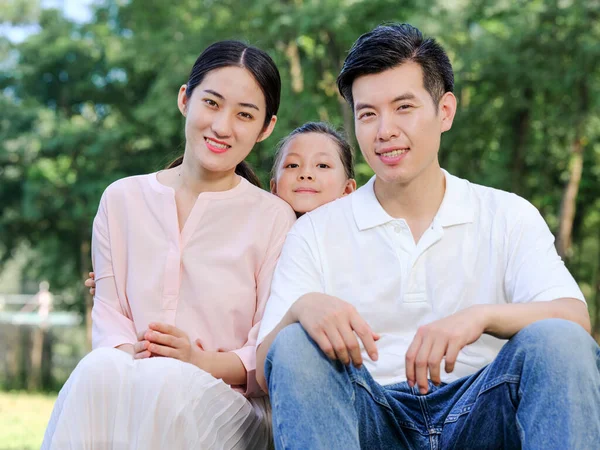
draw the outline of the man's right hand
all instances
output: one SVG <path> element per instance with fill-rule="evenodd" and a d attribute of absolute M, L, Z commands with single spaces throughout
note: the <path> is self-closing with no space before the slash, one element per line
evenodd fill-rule
<path fill-rule="evenodd" d="M 338 359 L 346 365 L 351 361 L 357 367 L 362 366 L 363 361 L 357 335 L 360 339 L 371 360 L 376 361 L 378 357 L 378 351 L 375 343 L 380 337 L 377 333 L 373 332 L 369 325 L 358 313 L 354 306 L 336 297 L 318 293 L 310 293 L 301 297 L 293 304 L 291 311 L 300 324 L 326 355 L 333 360 Z"/>

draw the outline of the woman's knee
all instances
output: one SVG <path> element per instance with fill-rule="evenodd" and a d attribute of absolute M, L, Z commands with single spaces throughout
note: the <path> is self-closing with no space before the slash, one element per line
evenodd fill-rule
<path fill-rule="evenodd" d="M 133 362 L 132 356 L 120 350 L 113 348 L 98 348 L 87 354 L 78 364 L 74 372 L 78 378 L 82 378 L 94 383 L 103 384 L 115 382 L 120 378 L 123 367 Z"/>

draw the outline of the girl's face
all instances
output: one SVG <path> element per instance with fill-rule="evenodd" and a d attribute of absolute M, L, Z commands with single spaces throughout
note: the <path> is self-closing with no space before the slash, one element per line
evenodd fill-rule
<path fill-rule="evenodd" d="M 353 192 L 356 188 L 356 181 L 347 178 L 337 145 L 329 136 L 319 133 L 304 133 L 296 136 L 281 150 L 283 152 L 280 165 L 276 169 L 276 177 L 271 182 L 271 192 L 283 199 L 298 213 L 309 212 L 322 205 Z"/>
<path fill-rule="evenodd" d="M 186 118 L 185 128 L 186 142 L 185 157 L 197 162 L 202 168 L 210 172 L 233 172 L 237 164 L 244 160 L 256 143 L 268 137 L 271 133 L 276 121 L 275 115 L 263 132 L 263 127 L 266 114 L 265 98 L 260 87 L 250 72 L 243 68 L 232 66 L 213 70 L 206 74 L 201 83 L 195 87 L 189 99 L 185 93 L 186 85 L 182 86 L 179 93 L 178 104 L 181 112 Z"/>

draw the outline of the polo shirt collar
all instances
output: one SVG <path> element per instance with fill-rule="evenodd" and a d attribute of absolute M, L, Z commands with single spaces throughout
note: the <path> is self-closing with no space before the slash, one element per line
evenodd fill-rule
<path fill-rule="evenodd" d="M 446 189 L 442 203 L 434 219 L 440 225 L 444 227 L 473 222 L 474 210 L 471 200 L 469 182 L 454 176 L 442 169 L 446 179 Z M 365 185 L 360 188 L 351 196 L 353 212 L 356 224 L 360 231 L 379 226 L 395 220 L 383 208 L 377 199 L 374 190 L 375 175 Z"/>

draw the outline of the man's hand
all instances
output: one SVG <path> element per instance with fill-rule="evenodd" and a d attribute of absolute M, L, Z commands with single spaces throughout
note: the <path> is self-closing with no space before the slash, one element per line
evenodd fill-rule
<path fill-rule="evenodd" d="M 441 384 L 440 369 L 441 361 L 445 357 L 445 372 L 452 373 L 459 352 L 463 347 L 476 341 L 484 333 L 485 325 L 484 308 L 473 306 L 445 318 L 420 327 L 417 332 L 406 354 L 406 374 L 408 383 L 412 387 L 417 384 L 421 393 L 424 394 L 428 392 L 428 372 L 433 383 L 437 385 Z"/>
<path fill-rule="evenodd" d="M 174 358 L 184 362 L 191 363 L 198 366 L 198 360 L 200 359 L 201 347 L 194 343 L 192 343 L 186 333 L 176 327 L 167 324 L 159 323 L 150 323 L 149 329 L 138 333 L 138 342 L 134 345 L 135 359 L 140 359 L 147 358 L 151 356 L 162 356 Z"/>
<path fill-rule="evenodd" d="M 325 354 L 333 360 L 338 359 L 345 364 L 349 364 L 351 360 L 356 367 L 360 367 L 363 363 L 359 344 L 356 335 L 360 338 L 368 354 L 373 361 L 377 361 L 378 353 L 375 343 L 380 336 L 373 332 L 368 324 L 358 313 L 352 305 L 335 297 L 317 293 L 311 293 L 303 296 L 295 302 L 291 309 L 294 316 Z"/>

